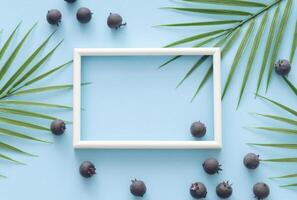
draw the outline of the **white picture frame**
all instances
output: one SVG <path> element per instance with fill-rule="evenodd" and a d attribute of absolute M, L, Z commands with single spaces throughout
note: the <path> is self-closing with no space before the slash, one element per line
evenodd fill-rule
<path fill-rule="evenodd" d="M 74 48 L 73 71 L 73 147 L 77 149 L 218 149 L 222 148 L 222 130 L 221 107 L 221 54 L 219 48 Z M 81 140 L 81 66 L 81 57 L 84 56 L 167 56 L 170 55 L 195 55 L 199 56 L 204 55 L 213 55 L 213 93 L 214 101 L 213 99 L 214 113 L 214 140 L 202 141 L 197 140 L 189 141 L 164 141 L 152 140 L 148 141 L 144 140 L 138 141 L 115 141 Z"/>

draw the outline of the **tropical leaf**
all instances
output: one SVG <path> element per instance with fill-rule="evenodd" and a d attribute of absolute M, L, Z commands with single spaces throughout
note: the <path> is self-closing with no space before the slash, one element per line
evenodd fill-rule
<path fill-rule="evenodd" d="M 293 184 L 283 185 L 279 187 L 285 188 L 290 187 L 296 187 L 297 185 L 297 183 Z"/>
<path fill-rule="evenodd" d="M 73 87 L 72 84 L 66 84 L 62 85 L 58 85 L 42 87 L 35 88 L 24 90 L 23 90 L 10 94 L 10 96 L 16 96 L 28 94 L 37 93 L 41 93 L 45 92 L 61 90 L 66 89 L 71 89 Z"/>
<path fill-rule="evenodd" d="M 260 95 L 256 95 L 259 97 L 265 100 L 266 100 L 271 103 L 277 106 L 290 113 L 296 116 L 297 116 L 297 111 L 289 107 L 275 101 Z"/>
<path fill-rule="evenodd" d="M 263 33 L 266 26 L 268 17 L 268 13 L 265 13 L 260 25 L 260 28 L 259 28 L 254 40 L 249 58 L 247 64 L 245 68 L 245 72 L 244 74 L 242 83 L 240 91 L 239 99 L 237 105 L 237 109 L 239 106 L 240 102 L 242 98 L 243 93 L 247 83 L 252 66 L 255 59 L 256 55 L 260 42 L 262 38 Z"/>
<path fill-rule="evenodd" d="M 48 143 L 52 143 L 44 140 L 43 140 L 24 134 L 18 132 L 3 128 L 0 128 L 0 135 L 5 135 L 10 137 L 14 137 L 16 138 L 30 140 L 38 142 Z"/>
<path fill-rule="evenodd" d="M 269 115 L 265 114 L 253 113 L 255 114 L 263 117 L 268 118 L 279 121 L 284 122 L 288 124 L 294 125 L 297 126 L 297 121 L 295 120 L 294 120 L 287 118 L 279 116 L 273 115 Z"/>
<path fill-rule="evenodd" d="M 22 66 L 18 68 L 18 69 L 4 85 L 0 90 L 0 94 L 1 94 L 16 80 L 19 76 L 32 62 L 41 51 L 46 45 L 49 41 L 55 32 L 53 32 L 36 50 L 28 57 L 22 65 Z"/>
<path fill-rule="evenodd" d="M 45 131 L 50 131 L 50 129 L 49 128 L 38 125 L 31 123 L 21 121 L 12 119 L 10 118 L 4 117 L 0 117 L 0 123 L 4 123 L 16 126 L 28 128 L 33 129 Z"/>
<path fill-rule="evenodd" d="M 43 64 L 52 56 L 56 49 L 60 46 L 63 41 L 61 41 L 49 52 L 38 62 L 23 76 L 14 84 L 13 85 L 9 91 L 11 91 L 8 93 L 12 93 L 11 90 L 12 90 L 29 78 L 33 73 L 39 69 L 42 65 Z"/>
<path fill-rule="evenodd" d="M 10 157 L 0 153 L 0 158 L 14 163 L 17 164 L 25 165 L 25 164 L 14 159 Z"/>
<path fill-rule="evenodd" d="M 293 163 L 297 162 L 297 158 L 278 158 L 276 159 L 266 159 L 262 160 L 261 158 L 261 161 L 266 162 L 282 162 L 280 163 L 284 162 L 288 162 L 289 163 L 293 162 Z"/>
<path fill-rule="evenodd" d="M 271 179 L 281 179 L 292 178 L 296 178 L 297 177 L 297 173 L 293 174 L 290 174 L 276 177 L 271 177 Z"/>
<path fill-rule="evenodd" d="M 249 12 L 227 9 L 207 9 L 195 8 L 171 7 L 164 7 L 160 9 L 167 9 L 181 11 L 186 12 L 201 13 L 206 14 L 219 15 L 223 15 L 240 16 L 248 16 L 253 14 Z"/>
<path fill-rule="evenodd" d="M 252 127 L 252 128 L 260 130 L 270 131 L 280 133 L 288 134 L 293 135 L 297 135 L 297 129 L 290 129 L 282 128 L 266 127 Z"/>
<path fill-rule="evenodd" d="M 55 108 L 68 109 L 72 109 L 72 107 L 70 106 L 61 105 L 57 104 L 53 104 L 38 102 L 21 101 L 17 100 L 1 100 L 0 103 L 1 104 L 13 105 L 28 106 L 42 107 L 49 108 Z"/>
<path fill-rule="evenodd" d="M 294 56 L 296 51 L 297 45 L 297 21 L 296 19 L 295 31 L 293 36 L 293 40 L 291 49 L 290 58 L 290 62 L 293 63 Z"/>
<path fill-rule="evenodd" d="M 252 21 L 249 25 L 242 41 L 241 42 L 236 54 L 236 55 L 228 75 L 227 80 L 225 84 L 224 89 L 222 95 L 222 99 L 223 99 L 229 86 L 235 72 L 239 63 L 241 57 L 247 44 L 250 39 L 250 37 L 254 29 L 255 21 L 256 20 L 252 20 Z"/>
<path fill-rule="evenodd" d="M 271 78 L 272 72 L 274 67 L 274 63 L 276 62 L 280 47 L 283 38 L 283 34 L 287 25 L 288 21 L 292 8 L 292 0 L 287 0 L 287 3 L 280 22 L 280 26 L 276 35 L 274 46 L 273 45 L 272 51 L 271 60 L 270 60 L 268 76 L 267 75 L 266 92 L 268 89 Z"/>
<path fill-rule="evenodd" d="M 297 89 L 284 75 L 283 77 L 284 81 L 286 82 L 289 87 L 297 97 Z"/>
<path fill-rule="evenodd" d="M 227 31 L 229 29 L 220 29 L 222 30 L 218 30 L 205 33 L 200 34 L 185 38 L 181 40 L 179 40 L 173 43 L 166 45 L 165 48 L 166 48 L 179 45 L 186 43 L 187 43 L 200 39 L 206 38 L 214 35 L 218 35 L 219 34 Z"/>
<path fill-rule="evenodd" d="M 21 24 L 20 22 L 13 31 L 9 37 L 6 41 L 2 48 L 1 47 L 0 54 L 0 60 L 1 60 L 6 51 L 15 35 Z"/>
<path fill-rule="evenodd" d="M 13 152 L 22 154 L 32 156 L 36 156 L 36 155 L 26 152 L 18 148 L 12 146 L 6 143 L 2 142 L 0 142 L 0 149 L 5 149 Z"/>
<path fill-rule="evenodd" d="M 246 143 L 249 145 L 261 146 L 266 147 L 282 148 L 285 149 L 297 149 L 297 144 L 280 144 L 282 143 L 278 144 L 273 144 L 257 143 Z"/>
<path fill-rule="evenodd" d="M 262 62 L 257 83 L 256 94 L 258 94 L 260 87 L 261 83 L 263 79 L 264 72 L 267 65 L 267 60 L 268 62 L 269 55 L 273 42 L 274 35 L 276 27 L 278 16 L 279 16 L 280 6 L 278 5 L 275 11 L 271 24 L 268 37 L 266 43 L 265 50 Z"/>
<path fill-rule="evenodd" d="M 25 42 L 35 26 L 37 25 L 37 23 L 33 25 L 28 31 L 22 39 L 18 44 L 2 67 L 0 71 L 0 82 L 4 76 L 11 65 L 15 59 Z"/>
<path fill-rule="evenodd" d="M 251 7 L 265 7 L 268 5 L 261 3 L 248 1 L 240 0 L 184 0 L 182 1 L 188 2 L 199 3 L 216 4 L 231 6 Z"/>
<path fill-rule="evenodd" d="M 241 22 L 243 20 L 221 20 L 217 21 L 213 21 L 197 22 L 181 23 L 167 24 L 163 24 L 158 26 L 171 27 L 176 27 L 193 26 L 213 26 L 222 25 L 233 24 Z"/>

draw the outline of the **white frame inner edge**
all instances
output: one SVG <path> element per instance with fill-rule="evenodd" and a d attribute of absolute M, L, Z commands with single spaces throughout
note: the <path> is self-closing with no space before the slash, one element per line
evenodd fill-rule
<path fill-rule="evenodd" d="M 74 48 L 73 79 L 73 144 L 74 148 L 83 149 L 158 149 L 218 149 L 222 148 L 222 130 L 221 107 L 221 74 L 220 70 L 221 66 L 221 53 L 219 48 Z M 100 141 L 96 140 L 81 140 L 81 57 L 84 56 L 167 56 L 170 55 L 174 56 L 177 55 L 213 55 L 213 94 L 214 102 L 213 100 L 214 112 L 214 140 L 204 141 L 195 140 L 193 141 L 167 141 L 149 140 L 117 141 L 108 141 L 104 140 Z"/>

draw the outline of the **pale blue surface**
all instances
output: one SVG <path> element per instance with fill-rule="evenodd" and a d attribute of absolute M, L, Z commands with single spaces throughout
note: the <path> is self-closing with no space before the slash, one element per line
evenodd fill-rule
<path fill-rule="evenodd" d="M 223 180 L 229 180 L 233 183 L 234 193 L 231 199 L 250 200 L 253 196 L 251 190 L 253 184 L 258 181 L 265 181 L 271 186 L 271 195 L 269 200 L 285 199 L 290 200 L 296 199 L 297 193 L 293 190 L 279 189 L 279 182 L 269 180 L 267 177 L 295 172 L 293 165 L 264 164 L 254 172 L 250 172 L 243 167 L 242 158 L 244 154 L 251 151 L 260 153 L 263 158 L 269 158 L 281 156 L 293 156 L 297 152 L 275 149 L 255 148 L 245 145 L 246 142 L 278 142 L 283 136 L 268 134 L 262 134 L 245 130 L 242 126 L 253 125 L 274 125 L 269 121 L 257 118 L 248 114 L 248 112 L 258 111 L 270 113 L 280 113 L 284 115 L 283 112 L 260 100 L 255 100 L 253 96 L 258 71 L 254 69 L 239 111 L 235 110 L 240 84 L 233 84 L 226 98 L 223 102 L 223 119 L 224 147 L 221 151 L 201 150 L 186 151 L 178 150 L 80 150 L 75 151 L 72 147 L 72 129 L 69 125 L 65 136 L 55 138 L 43 133 L 34 133 L 55 141 L 53 145 L 16 142 L 12 143 L 40 156 L 37 158 L 14 156 L 25 162 L 28 166 L 19 166 L 1 161 L 0 173 L 9 176 L 7 180 L 0 180 L 1 199 L 12 200 L 27 199 L 62 200 L 69 199 L 78 200 L 82 199 L 123 200 L 133 199 L 128 190 L 131 179 L 136 178 L 142 179 L 147 183 L 148 191 L 144 200 L 154 200 L 169 199 L 174 200 L 191 199 L 188 190 L 191 183 L 195 181 L 202 181 L 207 185 L 209 192 L 207 199 L 217 199 L 214 192 L 216 184 Z M 6 37 L 15 25 L 21 20 L 23 21 L 22 29 L 18 35 L 20 37 L 28 27 L 39 19 L 39 24 L 30 38 L 32 42 L 25 47 L 32 50 L 54 29 L 44 21 L 47 10 L 51 8 L 59 8 L 63 13 L 63 22 L 53 40 L 49 46 L 53 46 L 60 38 L 66 40 L 43 70 L 62 63 L 71 59 L 73 47 L 160 47 L 176 39 L 193 34 L 195 28 L 183 29 L 152 28 L 151 26 L 162 23 L 194 20 L 195 15 L 167 11 L 157 9 L 162 6 L 177 5 L 173 2 L 162 0 L 146 1 L 142 0 L 104 1 L 84 0 L 72 6 L 67 5 L 61 0 L 32 0 L 20 1 L 14 0 L 6 1 L 2 0 L 0 10 L 0 25 L 5 29 L 3 33 Z M 281 79 L 273 74 L 271 88 L 266 95 L 296 108 L 296 100 L 292 98 L 291 91 L 285 87 Z M 202 171 L 201 162 L 211 155 L 219 159 L 223 166 L 224 171 L 219 175 L 209 177 Z M 117 12 L 122 14 L 128 26 L 116 32 L 110 31 L 105 25 L 108 12 Z M 75 18 L 75 11 L 80 5 L 89 6 L 95 14 L 91 23 L 87 25 L 79 25 Z M 79 164 L 84 160 L 91 160 L 96 164 L 98 174 L 90 180 L 83 179 L 78 173 Z M 52 102 L 71 104 L 72 100 L 72 91 L 43 95 L 34 98 Z M 280 57 L 288 57 L 291 40 L 297 12 L 293 12 L 282 48 Z M 50 84 L 63 83 L 70 83 L 72 79 L 72 70 L 70 66 L 52 79 L 48 80 Z M 175 71 L 173 67 L 160 72 L 166 81 L 173 83 L 175 79 L 179 80 L 175 73 L 179 72 L 181 76 L 183 71 Z M 223 68 L 229 68 L 237 48 L 233 48 L 223 61 L 222 78 L 225 82 L 227 71 Z M 193 78 L 177 91 L 180 95 L 191 96 L 189 87 L 200 81 Z M 195 103 L 207 101 L 212 86 L 209 82 L 197 99 Z M 72 113 L 52 110 L 52 114 L 71 120 Z M 290 79 L 296 84 L 296 67 L 290 73 Z M 259 67 L 260 59 L 263 54 L 263 44 L 255 65 Z M 242 62 L 241 72 L 247 59 L 246 55 Z M 238 76 L 233 80 L 239 83 L 242 77 Z M 287 136 L 287 141 L 296 140 L 296 138 Z M 205 114 L 208 110 L 208 106 L 201 110 Z M 88 107 L 92 108 L 97 103 L 91 103 Z M 199 71 L 196 77 L 200 77 L 203 72 Z M 295 0 L 293 10 L 297 9 Z M 162 96 L 162 100 L 166 100 L 166 96 Z M 293 67 L 297 63 L 296 58 Z M 86 74 L 91 73 L 87 69 Z M 129 130 L 135 127 L 129 126 Z"/>

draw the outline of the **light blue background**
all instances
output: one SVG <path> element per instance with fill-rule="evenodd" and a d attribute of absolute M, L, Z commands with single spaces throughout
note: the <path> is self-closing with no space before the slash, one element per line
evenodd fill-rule
<path fill-rule="evenodd" d="M 30 199 L 58 200 L 73 199 L 100 199 L 104 200 L 119 199 L 124 200 L 133 199 L 128 190 L 131 179 L 136 178 L 143 179 L 149 188 L 144 200 L 178 199 L 191 199 L 188 190 L 191 183 L 195 181 L 202 181 L 207 185 L 209 192 L 207 199 L 217 199 L 214 190 L 218 182 L 225 180 L 229 180 L 233 183 L 234 193 L 231 199 L 237 199 L 248 200 L 253 198 L 251 189 L 254 182 L 265 181 L 271 186 L 271 195 L 269 199 L 296 199 L 297 194 L 295 190 L 281 189 L 277 186 L 285 182 L 270 181 L 267 177 L 296 172 L 294 165 L 262 164 L 260 168 L 253 172 L 246 170 L 242 164 L 242 157 L 249 152 L 258 152 L 262 158 L 270 158 L 282 156 L 294 156 L 297 152 L 276 149 L 258 148 L 247 146 L 246 142 L 275 142 L 296 140 L 296 138 L 287 136 L 281 136 L 263 132 L 253 132 L 243 129 L 242 126 L 263 125 L 276 125 L 269 121 L 257 118 L 247 113 L 255 111 L 266 113 L 286 114 L 266 103 L 253 97 L 260 59 L 263 54 L 263 44 L 260 50 L 239 111 L 235 109 L 238 95 L 243 67 L 247 59 L 245 55 L 232 85 L 227 96 L 223 102 L 223 119 L 224 147 L 221 151 L 207 150 L 124 150 L 73 150 L 72 145 L 72 127 L 68 126 L 66 134 L 60 137 L 53 137 L 49 134 L 43 133 L 33 133 L 43 138 L 55 141 L 53 145 L 16 141 L 10 142 L 40 156 L 35 158 L 13 155 L 28 165 L 20 166 L 1 161 L 0 172 L 10 178 L 0 180 L 1 198 L 9 200 Z M 52 46 L 61 39 L 66 39 L 54 56 L 45 66 L 43 70 L 56 66 L 72 58 L 72 51 L 74 47 L 161 47 L 174 40 L 197 33 L 197 28 L 180 29 L 154 28 L 150 27 L 157 24 L 192 20 L 197 19 L 196 15 L 160 10 L 159 6 L 180 5 L 170 1 L 162 0 L 126 0 L 118 1 L 114 0 L 102 1 L 87 0 L 81 1 L 74 5 L 66 5 L 63 0 L 50 0 L 46 1 L 34 0 L 21 1 L 13 0 L 7 1 L 1 0 L 0 15 L 0 24 L 4 29 L 2 41 L 19 21 L 23 21 L 22 27 L 18 34 L 18 39 L 35 21 L 39 21 L 39 25 L 33 32 L 25 48 L 32 51 L 43 39 L 55 29 L 47 24 L 45 20 L 45 15 L 48 9 L 57 8 L 63 12 L 63 21 L 49 46 Z M 285 103 L 296 108 L 296 101 L 290 91 L 279 77 L 273 75 L 271 87 L 267 96 Z M 222 164 L 224 171 L 218 175 L 209 177 L 202 170 L 201 163 L 210 156 L 218 158 Z M 106 28 L 106 18 L 110 12 L 119 12 L 129 24 L 115 33 Z M 68 104 L 72 104 L 72 91 L 64 91 L 45 95 L 34 96 L 35 100 L 40 100 Z M 280 52 L 279 58 L 288 58 L 296 16 L 296 12 L 293 12 Z M 85 180 L 78 174 L 78 167 L 83 160 L 91 160 L 96 164 L 97 174 L 93 179 Z M 80 25 L 75 18 L 75 12 L 80 5 L 90 7 L 94 13 L 93 21 L 86 25 Z M 72 68 L 70 67 L 48 80 L 47 84 L 72 83 Z M 234 46 L 223 61 L 222 78 L 224 82 L 236 50 Z M 192 79 L 177 92 L 190 96 L 190 89 L 184 89 L 192 83 L 199 83 L 198 78 L 202 76 L 203 69 L 197 73 L 197 80 Z M 209 93 L 211 86 L 210 81 L 198 97 L 196 102 L 202 102 L 211 97 Z M 51 114 L 71 120 L 73 113 L 53 110 Z M 168 68 L 168 71 L 159 72 L 172 78 L 175 74 L 175 70 Z M 296 84 L 296 76 L 297 70 L 293 67 L 289 78 Z M 201 113 L 206 113 L 209 109 L 205 107 Z M 297 9 L 297 4 L 295 0 L 293 10 Z M 34 99 L 30 95 L 26 99 Z M 87 106 L 93 108 L 93 103 Z M 295 58 L 293 66 L 297 63 Z M 29 51 L 22 55 L 27 55 Z"/>

